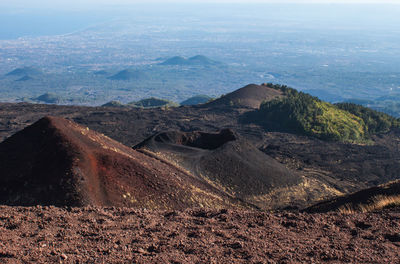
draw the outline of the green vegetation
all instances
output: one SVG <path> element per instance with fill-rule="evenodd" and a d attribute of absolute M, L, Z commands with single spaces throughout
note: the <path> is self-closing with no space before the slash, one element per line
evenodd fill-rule
<path fill-rule="evenodd" d="M 323 101 L 308 94 L 300 92 L 287 86 L 268 83 L 263 85 L 282 91 L 285 97 L 271 101 L 263 103 L 260 108 L 253 117 L 254 121 L 264 124 L 267 128 L 275 128 L 286 131 L 304 134 L 326 140 L 332 140 L 346 142 L 366 142 L 370 136 L 374 134 L 386 132 L 395 127 L 400 127 L 400 120 L 383 113 L 358 105 L 350 103 L 343 103 L 334 105 Z"/>
<path fill-rule="evenodd" d="M 349 141 L 359 141 L 364 139 L 366 131 L 364 123 L 362 119 L 354 115 L 331 104 L 322 101 L 317 98 L 301 92 L 298 92 L 293 89 L 288 88 L 285 93 L 287 96 L 283 98 L 263 103 L 260 108 L 259 115 L 266 123 L 273 123 L 278 124 L 283 129 L 312 136 L 326 140 Z"/>
<path fill-rule="evenodd" d="M 386 132 L 395 127 L 400 127 L 400 120 L 393 117 L 387 114 L 373 110 L 369 108 L 359 105 L 351 103 L 340 103 L 335 105 L 341 109 L 349 112 L 363 119 L 365 126 L 366 124 L 367 131 L 370 135 L 379 133 Z"/>

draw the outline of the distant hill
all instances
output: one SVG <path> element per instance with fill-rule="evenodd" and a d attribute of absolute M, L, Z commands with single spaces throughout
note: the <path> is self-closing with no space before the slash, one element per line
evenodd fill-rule
<path fill-rule="evenodd" d="M 0 143 L 0 189 L 0 204 L 15 205 L 37 205 L 82 206 L 92 205 L 103 206 L 117 206 L 153 209 L 176 210 L 191 207 L 232 207 L 241 206 L 241 202 L 230 197 L 202 180 L 195 178 L 172 165 L 166 164 L 123 145 L 101 134 L 66 119 L 55 117 L 45 117 Z"/>
<path fill-rule="evenodd" d="M 124 104 L 118 101 L 111 101 L 107 103 L 102 105 L 102 107 L 135 107 L 148 108 L 163 107 L 167 106 L 168 107 L 174 107 L 179 106 L 178 104 L 168 100 L 151 97 L 152 98 L 148 98 L 137 101 L 134 101 L 127 104 Z"/>
<path fill-rule="evenodd" d="M 263 102 L 272 100 L 280 97 L 284 94 L 281 91 L 262 85 L 251 84 L 227 94 L 204 105 L 210 107 L 242 107 L 258 109 Z"/>
<path fill-rule="evenodd" d="M 310 90 L 304 90 L 301 92 L 307 93 L 313 96 L 317 97 L 322 100 L 330 102 L 341 102 L 345 99 L 344 98 L 334 93 L 329 93 L 331 92 L 321 89 L 312 89 Z"/>
<path fill-rule="evenodd" d="M 359 99 L 349 99 L 344 101 L 344 103 L 352 103 L 362 105 L 388 114 L 394 116 L 398 118 L 400 118 L 400 94 L 398 93 L 393 93 L 393 94 L 382 96 L 377 98 L 373 100 Z"/>
<path fill-rule="evenodd" d="M 400 100 L 400 93 L 393 93 L 393 94 L 382 96 L 376 99 L 376 101 L 395 101 L 399 102 Z"/>
<path fill-rule="evenodd" d="M 311 212 L 320 212 L 318 213 L 333 211 L 339 211 L 345 213 L 362 212 L 366 212 L 380 210 L 387 208 L 394 207 L 400 207 L 400 180 L 392 182 L 375 187 L 369 188 L 355 193 L 319 203 L 306 209 L 306 211 Z"/>
<path fill-rule="evenodd" d="M 363 120 L 365 125 L 367 129 L 367 134 L 371 135 L 388 132 L 393 128 L 397 128 L 400 127 L 400 120 L 393 117 L 387 114 L 359 105 L 351 103 L 339 103 L 334 105 L 335 106 L 359 117 Z"/>
<path fill-rule="evenodd" d="M 195 56 L 187 59 L 183 57 L 177 56 L 170 58 L 159 64 L 162 65 L 166 65 L 195 66 L 204 66 L 217 65 L 222 64 L 219 62 L 211 59 L 205 56 L 201 55 L 197 55 Z"/>
<path fill-rule="evenodd" d="M 260 109 L 252 113 L 248 114 L 249 120 L 262 124 L 267 128 L 281 130 L 288 132 L 303 134 L 326 140 L 331 140 L 349 142 L 361 142 L 366 140 L 372 135 L 379 133 L 386 132 L 393 128 L 400 127 L 400 121 L 387 115 L 364 107 L 351 104 L 339 104 L 335 105 L 322 101 L 316 97 L 310 95 L 285 86 L 265 84 L 273 89 L 276 89 L 282 92 L 284 96 L 278 99 L 266 101 L 261 105 Z"/>
<path fill-rule="evenodd" d="M 53 93 L 46 93 L 34 98 L 31 99 L 33 100 L 50 104 L 56 104 L 62 101 L 62 97 L 59 96 Z"/>
<path fill-rule="evenodd" d="M 114 75 L 107 78 L 107 79 L 114 80 L 120 80 L 124 81 L 133 80 L 140 80 L 147 79 L 149 75 L 144 72 L 138 70 L 134 70 L 126 69 L 127 70 L 123 70 Z"/>
<path fill-rule="evenodd" d="M 124 107 L 126 106 L 122 103 L 118 101 L 112 100 L 114 101 L 111 101 L 100 106 L 105 107 Z"/>
<path fill-rule="evenodd" d="M 97 70 L 99 71 L 94 71 L 93 74 L 98 75 L 108 75 L 108 72 L 104 70 Z"/>
<path fill-rule="evenodd" d="M 187 65 L 188 60 L 183 57 L 179 56 L 175 56 L 175 57 L 170 58 L 159 64 L 162 65 Z"/>
<path fill-rule="evenodd" d="M 372 100 L 365 99 L 361 99 L 351 98 L 352 99 L 347 99 L 342 102 L 343 103 L 351 103 L 360 105 L 364 105 L 365 106 L 369 104 L 373 104 L 376 103 Z"/>
<path fill-rule="evenodd" d="M 151 97 L 152 98 L 148 98 L 137 101 L 131 102 L 126 105 L 130 106 L 147 108 L 156 107 L 169 106 L 173 107 L 178 106 L 178 104 L 168 100 Z"/>
<path fill-rule="evenodd" d="M 213 99 L 212 97 L 205 95 L 197 95 L 192 97 L 191 97 L 181 102 L 180 105 L 192 105 L 203 104 L 208 102 L 212 99 Z"/>
<path fill-rule="evenodd" d="M 188 61 L 190 65 L 215 65 L 220 64 L 220 62 L 213 60 L 205 56 L 201 55 L 196 55 L 196 56 L 189 58 Z"/>
<path fill-rule="evenodd" d="M 38 75 L 42 74 L 42 71 L 38 69 L 31 67 L 25 67 L 21 68 L 18 68 L 6 74 L 6 76 L 31 76 Z"/>
<path fill-rule="evenodd" d="M 24 75 L 24 76 L 14 81 L 21 82 L 28 81 L 31 80 L 35 79 L 27 75 Z"/>

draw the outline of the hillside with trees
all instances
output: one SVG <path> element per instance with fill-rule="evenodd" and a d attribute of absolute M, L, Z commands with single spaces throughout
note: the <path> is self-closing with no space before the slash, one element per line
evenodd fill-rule
<path fill-rule="evenodd" d="M 367 140 L 370 135 L 389 131 L 392 128 L 399 127 L 399 120 L 386 114 L 357 105 L 348 103 L 335 105 L 323 101 L 306 93 L 296 91 L 296 90 L 286 86 L 270 84 L 264 84 L 265 86 L 282 91 L 285 96 L 281 98 L 262 103 L 260 108 L 254 116 L 256 122 L 261 123 L 268 129 L 277 129 L 289 132 L 298 133 L 315 137 L 325 140 L 329 140 L 347 142 L 361 142 Z"/>

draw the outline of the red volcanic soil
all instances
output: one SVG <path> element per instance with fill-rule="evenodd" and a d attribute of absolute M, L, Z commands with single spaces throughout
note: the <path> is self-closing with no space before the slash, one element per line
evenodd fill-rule
<path fill-rule="evenodd" d="M 16 207 L 0 206 L 0 263 L 164 263 L 346 263 L 399 263 L 400 255 L 400 211 L 387 211 L 376 213 L 343 215 L 335 213 L 323 214 L 289 213 L 271 213 L 248 211 L 191 209 L 184 211 L 152 211 L 124 208 L 109 208 L 97 207 L 75 208 L 36 207 Z"/>
<path fill-rule="evenodd" d="M 230 206 L 231 203 L 237 205 L 241 203 L 236 200 L 230 198 L 205 182 L 194 177 L 171 165 L 167 164 L 138 152 L 115 141 L 101 134 L 66 119 L 55 117 L 46 117 L 9 138 L 0 144 L 0 203 L 10 205 L 61 205 L 78 206 L 87 205 L 120 206 L 157 209 L 180 209 L 196 206 L 213 207 Z"/>
<path fill-rule="evenodd" d="M 209 107 L 223 107 L 230 106 L 234 107 L 259 108 L 261 103 L 265 101 L 269 101 L 278 98 L 282 96 L 282 92 L 278 90 L 262 85 L 251 84 L 246 86 L 219 98 L 211 102 L 203 105 Z"/>

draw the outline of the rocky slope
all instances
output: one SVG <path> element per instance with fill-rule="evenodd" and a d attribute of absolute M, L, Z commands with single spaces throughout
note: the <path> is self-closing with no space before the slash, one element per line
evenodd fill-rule
<path fill-rule="evenodd" d="M 56 117 L 46 117 L 9 138 L 0 144 L 0 184 L 1 188 L 0 203 L 12 205 L 67 205 L 71 206 L 94 205 L 122 206 L 144 208 L 167 208 L 179 209 L 196 206 L 215 207 L 239 205 L 240 203 L 216 189 L 204 181 L 194 177 L 173 166 L 160 161 L 138 152 L 86 127 L 81 126 L 71 121 Z"/>
<path fill-rule="evenodd" d="M 262 85 L 250 84 L 231 93 L 225 95 L 217 99 L 206 104 L 206 106 L 211 107 L 228 107 L 226 106 L 234 107 L 259 108 L 262 102 L 267 101 L 281 97 L 283 95 L 281 91 Z"/>
<path fill-rule="evenodd" d="M 385 184 L 370 188 L 351 194 L 339 197 L 319 203 L 310 207 L 305 210 L 311 212 L 323 212 L 336 211 L 347 212 L 351 213 L 355 211 L 367 212 L 370 211 L 378 211 L 386 208 L 395 207 L 400 207 L 400 180 L 395 181 L 391 182 Z"/>

